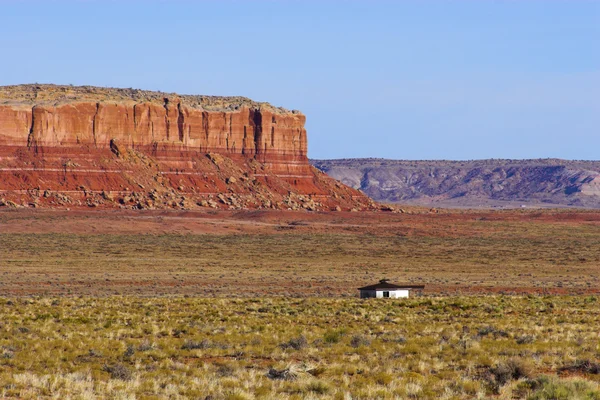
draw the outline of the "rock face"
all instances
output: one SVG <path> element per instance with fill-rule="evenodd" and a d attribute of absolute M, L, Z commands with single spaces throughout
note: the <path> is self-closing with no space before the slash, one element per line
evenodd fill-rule
<path fill-rule="evenodd" d="M 424 205 L 466 207 L 491 207 L 531 205 L 540 206 L 566 206 L 600 208 L 600 161 L 573 161 L 554 159 L 526 160 L 433 161 L 406 161 L 375 159 L 348 159 L 344 160 L 311 160 L 313 165 L 349 186 L 360 189 L 377 201 Z"/>
<path fill-rule="evenodd" d="M 4 87 L 0 92 L 4 104 L 0 105 L 0 145 L 21 147 L 27 146 L 38 152 L 69 149 L 74 147 L 89 146 L 99 149 L 108 149 L 111 141 L 155 156 L 175 152 L 187 151 L 224 153 L 234 157 L 242 155 L 253 156 L 265 163 L 274 171 L 307 176 L 309 166 L 306 160 L 307 141 L 304 126 L 305 116 L 298 112 L 290 112 L 263 104 L 249 104 L 233 99 L 230 108 L 214 106 L 207 97 L 207 110 L 193 101 L 197 97 L 189 96 L 166 95 L 161 99 L 156 96 L 147 98 L 117 98 L 116 102 L 98 97 L 102 90 L 98 88 L 76 88 L 37 86 Z M 40 97 L 40 91 L 55 91 L 55 97 Z M 16 96 L 16 89 L 21 89 L 24 93 Z"/>
<path fill-rule="evenodd" d="M 294 195 L 310 196 L 314 204 L 303 208 L 303 202 L 295 205 L 299 208 L 327 209 L 338 206 L 343 195 L 342 208 L 369 207 L 369 200 L 357 191 L 336 186 L 335 182 L 314 170 L 308 162 L 305 116 L 300 113 L 239 97 L 190 96 L 135 90 L 45 85 L 0 86 L 0 195 L 17 203 L 52 204 L 52 200 L 36 197 L 31 191 L 45 191 L 67 197 L 73 205 L 81 203 L 103 205 L 111 202 L 107 197 L 117 198 L 120 206 L 155 207 L 199 203 L 234 208 L 286 207 L 285 200 Z M 217 194 L 247 197 L 247 201 L 217 200 Z M 18 198 L 25 192 L 30 198 Z M 66 202 L 53 199 L 57 204 Z"/>

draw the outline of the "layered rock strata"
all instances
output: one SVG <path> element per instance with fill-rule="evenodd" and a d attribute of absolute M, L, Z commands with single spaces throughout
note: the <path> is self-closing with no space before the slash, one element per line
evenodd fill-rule
<path fill-rule="evenodd" d="M 307 135 L 304 127 L 305 116 L 297 111 L 291 111 L 239 97 L 190 96 L 126 89 L 45 85 L 0 86 L 0 196 L 16 198 L 10 201 L 16 204 L 33 201 L 32 190 L 67 197 L 73 203 L 110 204 L 110 199 L 118 198 L 114 204 L 141 207 L 180 206 L 181 196 L 184 203 L 233 208 L 306 208 L 310 209 L 351 208 L 370 208 L 370 201 L 359 192 L 339 185 L 313 169 L 307 160 Z M 219 199 L 218 195 L 241 196 L 239 200 Z M 47 204 L 42 195 L 35 204 Z M 308 200 L 296 202 L 298 195 Z"/>

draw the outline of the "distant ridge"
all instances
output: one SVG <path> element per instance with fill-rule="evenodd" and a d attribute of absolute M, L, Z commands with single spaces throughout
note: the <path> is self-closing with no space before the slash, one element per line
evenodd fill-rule
<path fill-rule="evenodd" d="M 568 160 L 550 158 L 517 160 L 503 159 L 492 159 L 461 161 L 435 160 L 397 160 L 367 158 L 363 159 L 310 160 L 314 166 L 333 177 L 354 188 L 360 189 L 376 201 L 449 207 L 519 207 L 524 206 L 547 207 L 569 207 L 600 208 L 600 161 Z"/>

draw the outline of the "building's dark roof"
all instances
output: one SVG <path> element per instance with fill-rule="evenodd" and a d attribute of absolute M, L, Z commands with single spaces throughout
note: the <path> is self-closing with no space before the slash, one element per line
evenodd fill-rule
<path fill-rule="evenodd" d="M 389 283 L 387 279 L 382 279 L 379 283 L 359 288 L 357 290 L 374 290 L 397 289 L 423 289 L 425 285 L 402 284 L 395 284 Z"/>

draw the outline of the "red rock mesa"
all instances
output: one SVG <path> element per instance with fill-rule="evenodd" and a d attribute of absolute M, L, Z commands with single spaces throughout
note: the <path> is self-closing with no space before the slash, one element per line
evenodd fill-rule
<path fill-rule="evenodd" d="M 64 207 L 189 208 L 204 207 L 238 209 L 268 208 L 321 210 L 374 208 L 375 204 L 361 193 L 337 182 L 310 166 L 307 156 L 307 137 L 304 114 L 239 97 L 191 96 L 127 89 L 41 85 L 0 86 L 0 206 Z"/>

